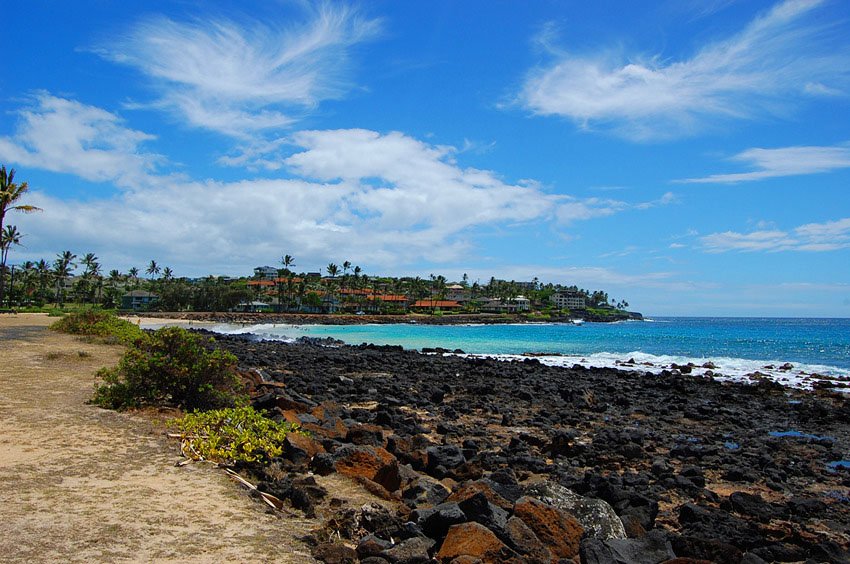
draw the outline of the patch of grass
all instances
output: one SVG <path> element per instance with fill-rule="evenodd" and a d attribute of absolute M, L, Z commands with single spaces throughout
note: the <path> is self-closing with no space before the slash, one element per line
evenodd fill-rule
<path fill-rule="evenodd" d="M 91 337 L 98 337 L 108 344 L 130 344 L 145 335 L 138 326 L 119 318 L 107 311 L 95 309 L 86 309 L 68 314 L 50 326 L 51 330 L 72 334 Z"/>
<path fill-rule="evenodd" d="M 118 409 L 151 405 L 172 405 L 188 410 L 221 408 L 237 406 L 245 402 L 243 385 L 236 372 L 237 359 L 231 353 L 219 350 L 208 350 L 213 339 L 205 338 L 178 327 L 165 327 L 152 333 L 142 335 L 133 342 L 115 368 L 104 368 L 97 373 L 105 382 L 96 389 L 93 403 L 107 408 Z"/>
<path fill-rule="evenodd" d="M 61 358 L 64 356 L 62 352 L 56 351 L 48 351 L 44 356 L 45 360 L 52 361 L 57 360 Z"/>
<path fill-rule="evenodd" d="M 284 422 L 276 422 L 250 407 L 240 407 L 191 413 L 173 422 L 182 435 L 184 453 L 196 460 L 202 459 L 220 463 L 231 464 L 237 461 L 252 462 L 267 462 L 283 453 L 284 439 L 288 433 L 299 431 L 297 426 Z"/>

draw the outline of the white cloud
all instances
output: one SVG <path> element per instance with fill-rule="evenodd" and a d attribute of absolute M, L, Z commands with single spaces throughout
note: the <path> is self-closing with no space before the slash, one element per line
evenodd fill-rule
<path fill-rule="evenodd" d="M 703 248 L 708 252 L 717 253 L 735 250 L 740 251 L 761 251 L 776 252 L 780 251 L 823 252 L 850 248 L 850 218 L 844 218 L 835 221 L 805 224 L 788 232 L 777 229 L 755 231 L 748 233 L 740 233 L 729 231 L 707 235 L 701 238 Z"/>
<path fill-rule="evenodd" d="M 778 177 L 824 173 L 850 167 L 850 146 L 841 145 L 837 146 L 796 146 L 772 149 L 752 148 L 735 155 L 731 160 L 746 163 L 757 170 L 749 172 L 726 174 L 716 174 L 705 177 L 678 180 L 682 183 L 734 183 L 759 180 Z"/>
<path fill-rule="evenodd" d="M 827 32 L 807 18 L 823 0 L 785 0 L 756 18 L 737 34 L 704 46 L 689 58 L 674 60 L 662 55 L 621 54 L 602 52 L 583 55 L 565 52 L 552 44 L 551 29 L 538 39 L 555 60 L 530 72 L 518 97 L 522 105 L 539 115 L 556 115 L 569 118 L 586 128 L 609 128 L 631 139 L 654 139 L 687 135 L 724 119 L 744 119 L 785 110 L 786 106 L 802 96 L 834 95 L 847 83 L 848 73 L 845 39 L 838 48 L 829 43 Z"/>
<path fill-rule="evenodd" d="M 0 159 L 52 171 L 70 173 L 91 181 L 110 181 L 124 188 L 139 186 L 163 159 L 155 154 L 142 152 L 142 143 L 156 139 L 152 135 L 124 127 L 122 118 L 105 110 L 41 92 L 35 95 L 31 106 L 19 111 L 19 120 L 14 135 L 0 138 Z"/>
<path fill-rule="evenodd" d="M 160 157 L 142 152 L 141 144 L 153 136 L 124 127 L 119 116 L 78 102 L 41 94 L 34 106 L 21 112 L 21 124 L 13 137 L 0 138 L 0 159 L 73 175 L 90 180 L 112 182 L 124 189 L 107 199 L 84 198 L 80 201 L 63 201 L 33 187 L 32 202 L 46 211 L 20 220 L 33 253 L 57 246 L 91 249 L 105 256 L 125 256 L 147 261 L 152 254 L 157 260 L 199 268 L 247 268 L 251 258 L 297 252 L 302 259 L 322 261 L 338 257 L 375 266 L 396 266 L 424 261 L 442 263 L 468 258 L 474 251 L 479 228 L 509 229 L 531 222 L 569 224 L 644 206 L 597 198 L 582 199 L 547 193 L 532 179 L 510 184 L 491 171 L 462 167 L 456 162 L 457 148 L 429 144 L 398 132 L 384 134 L 367 130 L 302 131 L 267 144 L 276 152 L 289 147 L 291 155 L 276 164 L 294 178 L 245 180 L 236 182 L 194 181 L 185 177 L 160 175 L 153 167 Z"/>
<path fill-rule="evenodd" d="M 161 91 L 161 98 L 155 105 L 175 110 L 192 125 L 246 139 L 257 132 L 289 126 L 304 112 L 314 108 L 320 101 L 340 97 L 351 88 L 349 52 L 353 46 L 375 37 L 380 31 L 380 21 L 361 17 L 356 11 L 341 4 L 321 3 L 313 7 L 304 3 L 309 12 L 307 21 L 289 21 L 286 25 L 255 22 L 245 24 L 230 20 L 178 22 L 161 16 L 149 18 L 138 23 L 125 35 L 96 50 L 108 60 L 134 67 L 151 79 Z"/>

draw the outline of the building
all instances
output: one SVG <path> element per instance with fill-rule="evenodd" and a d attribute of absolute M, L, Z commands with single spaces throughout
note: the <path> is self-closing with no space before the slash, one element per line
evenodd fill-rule
<path fill-rule="evenodd" d="M 461 303 L 469 301 L 469 292 L 467 288 L 459 284 L 452 284 L 445 287 L 445 299 Z"/>
<path fill-rule="evenodd" d="M 550 300 L 555 306 L 558 309 L 582 309 L 586 308 L 585 296 L 581 292 L 573 291 L 560 291 L 552 294 Z"/>
<path fill-rule="evenodd" d="M 134 290 L 123 295 L 121 299 L 121 308 L 125 310 L 146 310 L 160 298 L 157 294 L 143 290 Z"/>
<path fill-rule="evenodd" d="M 278 269 L 274 267 L 268 266 L 259 266 L 254 269 L 254 277 L 269 280 L 273 280 L 278 277 Z"/>
<path fill-rule="evenodd" d="M 531 303 L 529 299 L 521 295 L 509 300 L 503 300 L 496 298 L 486 298 L 482 300 L 479 308 L 481 312 L 498 313 L 515 313 L 525 311 L 529 311 L 531 307 Z"/>
<path fill-rule="evenodd" d="M 425 300 L 419 300 L 411 305 L 411 309 L 422 310 L 435 310 L 450 311 L 460 309 L 460 305 L 457 301 L 443 300 L 427 299 Z"/>

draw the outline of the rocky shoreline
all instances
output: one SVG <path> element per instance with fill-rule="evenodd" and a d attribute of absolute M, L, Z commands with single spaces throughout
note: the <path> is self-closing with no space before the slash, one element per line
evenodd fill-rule
<path fill-rule="evenodd" d="M 240 469 L 260 482 L 259 487 L 326 523 L 310 537 L 317 558 L 326 562 L 537 562 L 628 563 L 687 562 L 850 562 L 850 398 L 825 389 L 806 393 L 763 380 L 745 385 L 667 371 L 659 375 L 604 369 L 546 367 L 533 358 L 512 362 L 405 351 L 399 347 L 345 346 L 333 342 L 289 344 L 214 334 L 218 346 L 235 353 L 252 388 L 253 405 L 302 426 L 310 435 L 290 435 L 285 454 L 268 466 L 247 466 Z M 321 475 L 349 475 L 375 496 L 376 503 L 354 506 L 321 486 Z"/>
<path fill-rule="evenodd" d="M 148 318 L 208 322 L 249 325 L 262 324 L 307 325 L 350 325 L 373 324 L 397 324 L 412 323 L 432 325 L 497 324 L 522 323 L 570 323 L 572 317 L 535 318 L 520 314 L 490 313 L 432 315 L 411 313 L 403 315 L 384 314 L 378 315 L 282 313 L 212 312 L 144 312 L 142 313 L 128 313 L 127 316 L 135 316 Z M 580 316 L 584 321 L 597 322 L 611 322 L 643 319 L 639 313 L 624 313 L 602 317 L 585 312 Z"/>

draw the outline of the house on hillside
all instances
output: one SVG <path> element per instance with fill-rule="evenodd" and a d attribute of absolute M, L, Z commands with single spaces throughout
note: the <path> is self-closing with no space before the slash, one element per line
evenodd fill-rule
<path fill-rule="evenodd" d="M 254 268 L 254 277 L 267 280 L 272 280 L 278 276 L 278 269 L 274 267 L 268 266 L 259 266 Z"/>
<path fill-rule="evenodd" d="M 467 288 L 459 284 L 452 284 L 445 287 L 445 299 L 462 303 L 470 300 L 470 293 Z"/>
<path fill-rule="evenodd" d="M 159 295 L 145 290 L 133 290 L 123 295 L 121 299 L 121 309 L 137 311 L 138 310 L 147 310 L 159 299 Z"/>

